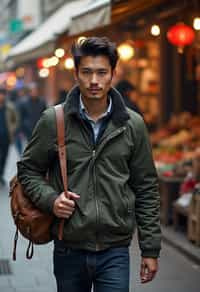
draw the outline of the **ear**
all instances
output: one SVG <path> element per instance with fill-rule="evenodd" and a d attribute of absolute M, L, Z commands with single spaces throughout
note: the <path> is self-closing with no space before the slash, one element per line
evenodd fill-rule
<path fill-rule="evenodd" d="M 74 69 L 73 73 L 75 81 L 78 82 L 79 81 L 78 74 L 78 70 L 76 69 Z"/>
<path fill-rule="evenodd" d="M 117 72 L 115 68 L 112 72 L 111 76 L 111 80 L 116 77 Z"/>

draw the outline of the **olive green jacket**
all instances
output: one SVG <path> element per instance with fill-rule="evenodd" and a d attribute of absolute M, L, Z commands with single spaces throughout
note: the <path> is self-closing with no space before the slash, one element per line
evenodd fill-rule
<path fill-rule="evenodd" d="M 141 252 L 144 257 L 159 257 L 161 235 L 159 219 L 159 197 L 156 171 L 154 165 L 146 128 L 141 116 L 125 107 L 121 97 L 115 89 L 111 89 L 109 93 L 112 98 L 112 113 L 105 130 L 99 142 L 95 147 L 91 144 L 90 133 L 80 116 L 79 109 L 79 88 L 75 86 L 69 94 L 64 105 L 66 132 L 68 182 L 69 190 L 79 194 L 80 198 L 76 204 L 76 208 L 70 219 L 66 219 L 64 229 L 64 239 L 66 246 L 91 250 L 101 250 L 111 247 L 125 245 L 129 245 L 134 231 L 137 224 Z M 55 199 L 63 190 L 58 155 L 58 150 L 56 134 L 56 124 L 54 107 L 45 110 L 34 131 L 32 138 L 25 151 L 22 159 L 18 164 L 18 177 L 33 202 L 42 210 L 51 213 Z M 58 233 L 59 219 L 56 217 L 51 230 L 55 238 Z M 44 179 L 48 169 L 49 183 Z"/>

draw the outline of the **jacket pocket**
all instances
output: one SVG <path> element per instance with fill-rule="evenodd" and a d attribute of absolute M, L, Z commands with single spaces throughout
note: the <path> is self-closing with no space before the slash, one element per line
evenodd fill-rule
<path fill-rule="evenodd" d="M 126 201 L 126 214 L 127 226 L 130 231 L 134 231 L 133 230 L 135 226 L 135 195 L 132 190 L 128 188 L 126 192 L 124 193 L 124 197 Z"/>

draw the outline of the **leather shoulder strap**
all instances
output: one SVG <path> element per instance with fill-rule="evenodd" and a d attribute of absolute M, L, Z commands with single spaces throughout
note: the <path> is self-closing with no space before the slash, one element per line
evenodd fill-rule
<path fill-rule="evenodd" d="M 56 112 L 56 116 L 57 132 L 58 150 L 59 156 L 59 160 L 62 178 L 64 190 L 66 197 L 68 197 L 68 193 L 67 178 L 67 157 L 66 153 L 65 136 L 65 131 L 64 116 L 64 112 L 62 104 L 59 104 L 54 107 Z"/>
<path fill-rule="evenodd" d="M 67 158 L 65 140 L 65 129 L 64 116 L 64 112 L 62 104 L 61 104 L 54 106 L 56 114 L 57 134 L 58 147 L 59 159 L 60 166 L 62 179 L 63 183 L 64 191 L 66 197 L 69 198 L 68 192 L 67 175 Z M 59 226 L 58 235 L 58 239 L 61 240 L 63 239 L 64 221 L 65 223 L 64 219 L 61 219 Z"/>

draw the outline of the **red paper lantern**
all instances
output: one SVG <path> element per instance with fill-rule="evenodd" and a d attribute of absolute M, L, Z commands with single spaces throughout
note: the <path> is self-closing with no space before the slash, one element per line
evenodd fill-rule
<path fill-rule="evenodd" d="M 47 58 L 40 58 L 38 59 L 37 60 L 37 65 L 38 69 L 41 69 L 45 67 L 45 61 L 47 61 Z"/>
<path fill-rule="evenodd" d="M 39 58 L 37 61 L 37 65 L 38 69 L 42 69 L 44 67 L 43 64 L 44 59 L 43 58 Z"/>
<path fill-rule="evenodd" d="M 194 31 L 190 26 L 186 25 L 183 23 L 179 23 L 171 27 L 167 33 L 167 37 L 170 43 L 178 47 L 178 51 L 181 52 L 183 51 L 184 46 L 189 45 L 192 43 L 195 37 L 195 35 Z"/>

